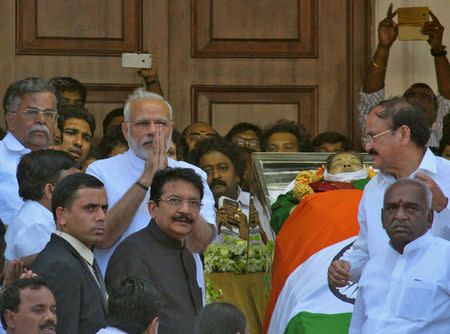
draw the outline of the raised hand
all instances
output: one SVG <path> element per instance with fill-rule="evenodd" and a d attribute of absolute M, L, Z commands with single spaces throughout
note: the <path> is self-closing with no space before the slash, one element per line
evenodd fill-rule
<path fill-rule="evenodd" d="M 446 208 L 448 204 L 448 199 L 444 194 L 440 188 L 431 177 L 423 173 L 419 173 L 414 174 L 414 178 L 421 180 L 431 192 L 432 194 L 432 207 L 434 211 L 439 212 Z"/>
<path fill-rule="evenodd" d="M 167 167 L 168 163 L 165 140 L 164 138 L 162 126 L 160 125 L 153 124 L 155 127 L 155 131 L 153 137 L 152 145 L 149 151 L 145 164 L 143 175 L 140 180 L 146 185 L 150 185 L 156 172 L 163 169 Z"/>
<path fill-rule="evenodd" d="M 152 56 L 152 63 L 150 68 L 142 68 L 137 70 L 137 74 L 143 78 L 145 82 L 145 83 L 149 83 L 155 80 L 158 80 L 157 64 L 156 55 L 156 51 L 153 51 Z"/>
<path fill-rule="evenodd" d="M 223 225 L 230 229 L 234 226 L 239 227 L 239 233 L 241 239 L 246 240 L 248 236 L 248 229 L 247 218 L 245 214 L 240 209 L 235 207 L 231 205 L 224 205 L 216 212 L 216 224 L 219 232 L 222 225 Z"/>
<path fill-rule="evenodd" d="M 396 39 L 398 35 L 398 24 L 392 19 L 397 13 L 398 11 L 392 12 L 393 7 L 392 2 L 389 7 L 387 12 L 387 16 L 379 23 L 378 30 L 378 34 L 379 44 L 386 47 L 390 47 Z"/>
<path fill-rule="evenodd" d="M 422 33 L 428 35 L 429 37 L 428 42 L 430 45 L 432 50 L 438 50 L 441 48 L 442 44 L 444 28 L 441 24 L 438 19 L 430 9 L 429 11 L 430 15 L 432 19 L 432 21 L 426 22 L 423 27 L 422 29 Z"/>

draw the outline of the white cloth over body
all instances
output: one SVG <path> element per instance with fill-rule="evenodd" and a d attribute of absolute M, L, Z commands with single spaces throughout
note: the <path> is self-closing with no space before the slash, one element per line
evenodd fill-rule
<path fill-rule="evenodd" d="M 349 334 L 402 333 L 414 334 L 425 333 L 450 333 L 450 241 L 434 237 L 428 232 L 422 236 L 406 245 L 402 255 L 390 246 L 385 253 L 374 257 L 368 262 L 363 271 L 359 284 L 358 292 L 350 326 Z"/>
<path fill-rule="evenodd" d="M 104 184 L 108 199 L 108 203 L 110 208 L 114 206 L 142 175 L 145 164 L 145 160 L 139 158 L 131 149 L 126 152 L 107 159 L 97 161 L 89 165 L 86 172 L 100 179 Z M 105 274 L 108 261 L 118 244 L 131 234 L 136 232 L 147 226 L 151 218 L 147 205 L 150 193 L 150 188 L 131 222 L 129 226 L 117 241 L 109 249 L 95 249 L 94 253 L 103 275 Z M 216 229 L 214 203 L 214 198 L 206 179 L 206 173 L 199 168 L 184 161 L 178 161 L 168 158 L 168 166 L 174 168 L 191 168 L 202 178 L 204 189 L 204 193 L 200 215 L 210 224 Z M 204 285 L 203 266 L 199 254 L 193 252 L 193 256 L 196 263 L 198 283 L 204 293 Z"/>
<path fill-rule="evenodd" d="M 382 227 L 381 218 L 381 210 L 383 206 L 383 199 L 385 191 L 389 185 L 393 184 L 396 180 L 392 175 L 378 173 L 365 187 L 358 211 L 358 218 L 360 229 L 357 239 L 349 252 L 344 255 L 343 260 L 347 260 L 351 265 L 351 272 L 352 276 L 355 280 L 359 280 L 362 269 L 369 259 L 376 255 L 384 254 L 390 249 L 389 245 L 389 239 L 385 231 Z M 413 178 L 416 173 L 421 172 L 431 177 L 441 189 L 446 197 L 450 198 L 450 161 L 434 155 L 428 148 L 418 168 L 408 178 Z M 439 213 L 435 212 L 431 233 L 436 236 L 450 240 L 450 200 L 448 206 Z"/>
<path fill-rule="evenodd" d="M 16 176 L 17 167 L 22 156 L 27 153 L 31 152 L 31 150 L 25 147 L 9 132 L 0 143 L 0 218 L 5 225 L 10 225 L 23 204 L 23 200 L 20 198 L 18 190 L 18 184 Z"/>
<path fill-rule="evenodd" d="M 5 236 L 5 240 L 7 244 L 5 252 L 5 257 L 9 262 L 16 258 L 19 258 L 38 253 L 43 249 L 50 239 L 52 233 L 56 232 L 56 227 L 53 216 L 50 210 L 49 210 L 39 203 L 35 201 L 27 200 L 19 211 L 17 215 L 8 227 Z"/>

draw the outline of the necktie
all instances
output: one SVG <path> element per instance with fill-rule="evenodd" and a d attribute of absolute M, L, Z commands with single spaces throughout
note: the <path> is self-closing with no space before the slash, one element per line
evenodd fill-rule
<path fill-rule="evenodd" d="M 94 257 L 93 264 L 93 269 L 96 277 L 99 284 L 102 296 L 105 302 L 107 301 L 107 296 L 105 283 L 101 272 L 97 262 L 95 258 Z"/>

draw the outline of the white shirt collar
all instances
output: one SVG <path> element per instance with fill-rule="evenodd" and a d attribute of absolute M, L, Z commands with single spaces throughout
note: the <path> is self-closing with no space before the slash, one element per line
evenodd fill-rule
<path fill-rule="evenodd" d="M 23 144 L 19 142 L 11 132 L 8 132 L 7 134 L 2 141 L 7 148 L 8 150 L 27 153 L 32 151 L 30 149 L 26 148 Z"/>
<path fill-rule="evenodd" d="M 102 329 L 98 332 L 96 333 L 101 334 L 127 334 L 127 333 L 121 330 L 116 328 L 116 327 L 107 326 L 107 327 Z"/>
<path fill-rule="evenodd" d="M 417 172 L 421 172 L 430 175 L 436 175 L 437 173 L 437 164 L 436 157 L 429 148 L 427 148 L 424 156 L 420 164 L 416 170 L 408 177 L 412 178 Z M 395 179 L 393 175 L 391 174 L 386 174 L 382 172 L 379 173 L 379 174 L 382 182 L 386 181 L 390 183 Z"/>
<path fill-rule="evenodd" d="M 45 214 L 45 218 L 51 218 L 53 221 L 53 215 L 51 211 L 47 208 L 37 201 L 31 200 L 27 200 L 23 202 L 30 206 L 36 206 L 39 211 L 40 214 L 41 212 L 44 216 Z"/>
<path fill-rule="evenodd" d="M 399 256 L 405 255 L 413 252 L 418 249 L 425 247 L 426 247 L 427 244 L 431 242 L 432 238 L 432 236 L 430 230 L 427 230 L 423 235 L 405 245 L 403 250 L 403 254 L 400 254 L 397 250 L 396 251 L 392 245 L 391 241 L 389 241 L 389 245 L 392 251 Z"/>
<path fill-rule="evenodd" d="M 93 264 L 94 257 L 93 252 L 80 241 L 72 236 L 64 232 L 57 230 L 55 234 L 67 241 L 80 255 L 91 267 Z"/>

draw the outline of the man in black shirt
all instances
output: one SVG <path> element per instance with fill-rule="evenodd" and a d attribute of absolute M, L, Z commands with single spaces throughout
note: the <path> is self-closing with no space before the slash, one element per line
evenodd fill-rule
<path fill-rule="evenodd" d="M 161 311 L 159 325 L 159 332 L 163 334 L 168 333 L 194 333 L 194 325 L 195 319 L 202 307 L 202 294 L 196 278 L 196 267 L 192 254 L 185 246 L 185 238 L 191 231 L 199 216 L 199 212 L 203 195 L 203 186 L 201 178 L 190 168 L 167 168 L 156 173 L 152 182 L 148 207 L 152 219 L 147 227 L 129 236 L 117 247 L 109 261 L 106 273 L 106 283 L 108 291 L 118 284 L 123 276 L 132 274 L 151 281 L 164 293 L 166 302 Z"/>

